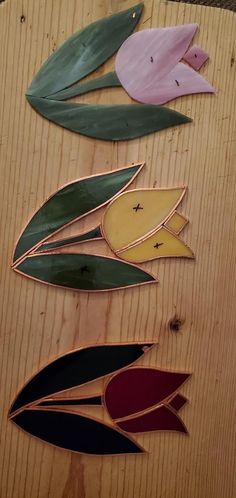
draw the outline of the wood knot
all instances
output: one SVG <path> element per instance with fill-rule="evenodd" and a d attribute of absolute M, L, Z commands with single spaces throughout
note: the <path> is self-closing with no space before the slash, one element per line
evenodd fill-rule
<path fill-rule="evenodd" d="M 20 23 L 24 23 L 25 21 L 25 16 L 23 15 L 21 15 L 20 19 Z"/>
<path fill-rule="evenodd" d="M 169 321 L 169 327 L 172 332 L 179 332 L 184 322 L 184 320 L 183 320 L 176 315 Z"/>

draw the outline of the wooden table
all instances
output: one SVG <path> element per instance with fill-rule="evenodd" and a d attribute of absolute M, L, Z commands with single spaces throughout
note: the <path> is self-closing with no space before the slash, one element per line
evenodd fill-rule
<path fill-rule="evenodd" d="M 198 22 L 200 29 L 195 40 L 209 52 L 210 60 L 201 72 L 215 87 L 216 95 L 196 95 L 181 98 L 171 103 L 171 107 L 191 116 L 194 123 L 129 142 L 115 144 L 97 141 L 65 131 L 36 114 L 25 101 L 24 93 L 35 72 L 52 51 L 76 30 L 99 18 L 132 5 L 133 1 L 55 0 L 6 0 L 0 7 L 0 106 L 1 128 L 0 136 L 1 282 L 0 300 L 1 316 L 1 377 L 1 398 L 0 495 L 4 498 L 234 498 L 236 486 L 235 479 L 235 293 L 236 289 L 235 268 L 235 195 L 236 185 L 233 158 L 235 151 L 235 56 L 234 48 L 235 14 L 226 10 L 159 0 L 145 0 L 145 9 L 140 28 Z M 147 263 L 144 267 L 159 275 L 160 285 L 96 295 L 83 294 L 45 286 L 14 274 L 9 265 L 14 243 L 22 227 L 33 212 L 49 194 L 63 184 L 84 175 L 117 168 L 141 160 L 146 160 L 146 171 L 136 180 L 136 186 L 170 186 L 185 184 L 189 189 L 181 211 L 191 219 L 183 237 L 196 253 L 196 261 L 164 260 Z M 194 374 L 181 391 L 191 400 L 181 413 L 189 431 L 189 437 L 172 433 L 156 433 L 136 437 L 151 453 L 147 456 L 107 457 L 82 456 L 53 448 L 25 434 L 7 420 L 7 414 L 11 401 L 19 389 L 34 372 L 58 355 L 80 346 L 95 343 L 158 339 L 159 348 L 146 356 L 145 364 L 156 367 L 190 371 Z M 130 102 L 121 88 L 92 94 L 80 100 L 92 102 Z M 170 330 L 169 322 L 177 318 L 180 323 L 179 331 Z M 105 71 L 114 64 L 113 60 L 106 64 Z M 96 414 L 103 417 L 98 407 Z"/>

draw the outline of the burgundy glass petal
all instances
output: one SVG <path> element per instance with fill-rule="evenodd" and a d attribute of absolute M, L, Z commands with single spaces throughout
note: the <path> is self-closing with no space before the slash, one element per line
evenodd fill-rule
<path fill-rule="evenodd" d="M 190 65 L 196 70 L 198 71 L 202 66 L 209 58 L 209 54 L 200 47 L 196 45 L 194 45 L 184 54 L 183 59 L 185 61 Z"/>
<path fill-rule="evenodd" d="M 116 62 L 116 69 L 117 75 L 122 85 L 133 99 L 140 101 L 140 95 L 144 90 L 147 96 L 152 88 L 157 88 L 159 81 L 171 71 L 183 56 L 188 48 L 198 26 L 197 24 L 187 24 L 173 27 L 147 29 L 136 33 L 130 36 L 123 44 L 117 53 Z"/>
<path fill-rule="evenodd" d="M 127 432 L 134 433 L 138 433 L 156 431 L 175 431 L 180 432 L 187 433 L 187 430 L 181 419 L 170 409 L 167 406 L 163 405 L 147 413 L 131 419 L 127 420 L 120 421 L 117 425 L 123 430 Z"/>
<path fill-rule="evenodd" d="M 172 407 L 175 411 L 179 411 L 187 402 L 188 400 L 182 395 L 178 393 L 169 401 L 168 405 Z"/>
<path fill-rule="evenodd" d="M 107 409 L 113 419 L 118 419 L 132 415 L 156 405 L 172 395 L 186 380 L 190 374 L 169 372 L 151 368 L 129 368 L 112 377 L 105 390 L 104 398 Z"/>

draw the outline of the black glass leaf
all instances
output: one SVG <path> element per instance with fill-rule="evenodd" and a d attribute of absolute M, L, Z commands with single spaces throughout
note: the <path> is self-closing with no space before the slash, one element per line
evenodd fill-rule
<path fill-rule="evenodd" d="M 166 128 L 191 122 L 190 118 L 166 107 L 155 105 L 138 104 L 124 105 L 99 105 L 70 103 L 27 96 L 28 100 L 35 110 L 40 114 L 49 120 L 65 128 L 89 137 L 99 139 L 117 141 L 137 138 Z"/>
<path fill-rule="evenodd" d="M 51 444 L 64 449 L 87 454 L 102 455 L 122 454 L 131 453 L 141 453 L 144 451 L 123 433 L 105 424 L 87 417 L 73 413 L 60 411 L 46 410 L 40 410 L 25 410 L 14 417 L 13 421 L 26 432 Z"/>
<path fill-rule="evenodd" d="M 33 377 L 23 388 L 19 393 L 10 410 L 10 414 L 23 407 L 41 399 L 65 390 L 82 385 L 121 369 L 138 360 L 153 344 L 143 344 L 123 344 L 95 346 L 79 349 L 58 358 L 46 366 Z"/>
<path fill-rule="evenodd" d="M 86 254 L 78 254 L 52 253 L 40 254 L 26 257 L 23 261 L 18 264 L 16 271 L 33 278 L 42 282 L 75 290 L 92 291 L 103 291 L 129 287 L 157 281 L 154 276 L 143 270 L 137 266 L 122 261 L 118 259 Z"/>
<path fill-rule="evenodd" d="M 127 186 L 141 169 L 144 164 L 136 164 L 130 167 L 77 180 L 68 184 L 59 190 L 49 198 L 33 216 L 23 232 L 16 246 L 13 261 L 15 261 L 40 242 L 68 224 L 98 208 L 111 200 L 111 198 Z"/>
<path fill-rule="evenodd" d="M 132 8 L 104 18 L 93 23 L 71 36 L 59 49 L 55 51 L 43 65 L 36 75 L 27 91 L 27 95 L 35 95 L 41 97 L 46 97 L 70 86 L 98 68 L 102 64 L 116 52 L 127 37 L 131 34 L 140 18 L 144 4 L 140 3 Z"/>

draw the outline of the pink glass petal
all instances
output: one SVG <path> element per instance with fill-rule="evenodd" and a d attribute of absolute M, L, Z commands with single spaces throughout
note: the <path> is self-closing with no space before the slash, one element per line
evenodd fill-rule
<path fill-rule="evenodd" d="M 105 404 L 110 415 L 113 419 L 117 419 L 129 416 L 149 408 L 160 403 L 165 399 L 169 397 L 186 381 L 189 376 L 187 373 L 179 373 L 164 371 L 152 368 L 146 368 L 130 368 L 119 373 L 113 376 L 107 385 L 104 396 Z"/>
<path fill-rule="evenodd" d="M 135 97 L 139 102 L 151 104 L 163 104 L 176 98 L 182 96 L 197 93 L 214 93 L 213 87 L 199 74 L 187 65 L 179 62 L 173 69 L 154 86 L 150 86 L 148 90 L 145 88 L 139 91 L 139 95 Z"/>
<path fill-rule="evenodd" d="M 166 406 L 163 405 L 147 413 L 131 419 L 118 422 L 117 425 L 123 430 L 127 432 L 134 433 L 139 433 L 155 431 L 175 431 L 180 432 L 187 433 L 187 430 L 181 419 L 170 409 Z"/>
<path fill-rule="evenodd" d="M 143 90 L 147 96 L 150 88 L 156 88 L 159 80 L 166 76 L 175 66 L 185 53 L 191 41 L 198 26 L 197 24 L 187 24 L 174 27 L 147 29 L 133 34 L 123 43 L 117 54 L 115 66 L 118 77 L 122 85 L 133 99 L 140 100 L 139 95 Z"/>
<path fill-rule="evenodd" d="M 209 58 L 209 54 L 200 47 L 196 45 L 193 45 L 185 54 L 182 59 L 187 62 L 190 65 L 196 70 L 198 71 Z"/>

